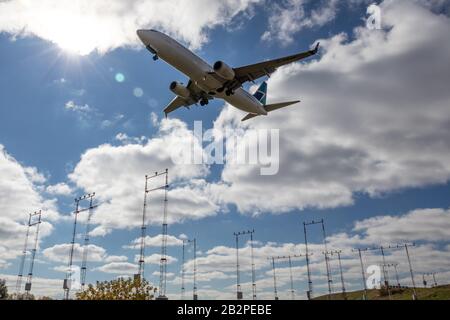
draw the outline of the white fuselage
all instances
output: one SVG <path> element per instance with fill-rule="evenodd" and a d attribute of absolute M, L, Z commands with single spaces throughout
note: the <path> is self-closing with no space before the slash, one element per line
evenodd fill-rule
<path fill-rule="evenodd" d="M 157 56 L 187 76 L 201 89 L 207 93 L 214 92 L 214 97 L 222 99 L 238 109 L 254 114 L 263 115 L 268 115 L 263 106 L 256 98 L 241 87 L 235 90 L 233 95 L 228 96 L 223 92 L 217 92 L 217 89 L 222 87 L 223 83 L 216 76 L 211 74 L 215 71 L 209 64 L 172 38 L 160 32 L 152 30 L 144 30 L 139 36 L 146 46 L 150 46 L 155 52 Z"/>

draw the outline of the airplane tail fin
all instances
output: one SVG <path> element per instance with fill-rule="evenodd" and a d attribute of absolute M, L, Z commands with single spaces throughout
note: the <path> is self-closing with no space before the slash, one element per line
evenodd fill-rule
<path fill-rule="evenodd" d="M 281 109 L 289 106 L 295 104 L 299 103 L 301 101 L 290 101 L 292 102 L 287 102 L 274 104 L 266 105 L 264 106 L 265 110 L 269 113 L 273 111 Z M 246 121 L 248 120 L 256 117 L 260 115 L 254 114 L 248 114 L 247 116 L 242 119 L 242 121 Z"/>
<path fill-rule="evenodd" d="M 265 106 L 266 105 L 267 91 L 267 82 L 263 82 L 260 86 L 256 92 L 253 96 L 263 105 Z"/>

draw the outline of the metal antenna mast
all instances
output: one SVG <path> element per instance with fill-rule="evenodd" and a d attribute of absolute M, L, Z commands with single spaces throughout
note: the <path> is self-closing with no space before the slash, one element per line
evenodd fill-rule
<path fill-rule="evenodd" d="M 271 258 L 272 262 L 273 273 L 274 287 L 274 298 L 275 300 L 279 300 L 277 289 L 276 274 L 275 257 L 273 257 Z"/>
<path fill-rule="evenodd" d="M 408 261 L 410 272 L 412 282 L 413 286 L 413 300 L 417 300 L 418 299 L 416 291 L 416 283 L 415 285 L 414 275 L 410 259 L 410 257 L 408 248 L 408 244 L 404 244 L 405 249 Z M 415 246 L 415 244 L 411 244 L 410 246 Z"/>
<path fill-rule="evenodd" d="M 386 268 L 385 249 L 391 249 L 391 246 L 386 246 L 388 247 L 379 246 L 381 247 L 367 248 L 362 251 L 380 251 L 382 255 L 382 269 L 384 284 L 388 293 L 389 298 L 391 301 L 392 297 L 390 289 L 388 274 Z"/>
<path fill-rule="evenodd" d="M 16 283 L 16 294 L 20 293 L 23 275 L 23 273 L 27 252 L 29 233 L 30 227 L 32 214 L 30 212 L 27 225 L 27 229 L 26 234 L 25 241 L 22 253 L 21 261 L 20 263 L 18 277 Z"/>
<path fill-rule="evenodd" d="M 308 282 L 308 287 L 307 296 L 308 300 L 311 300 L 313 295 L 313 290 L 311 276 L 310 267 L 309 254 L 308 250 L 307 233 L 307 227 L 306 229 L 307 223 L 305 222 L 303 222 L 304 230 L 305 247 L 306 255 L 305 253 L 307 270 Z"/>
<path fill-rule="evenodd" d="M 162 174 L 165 175 L 165 185 L 163 186 L 164 190 L 164 207 L 163 212 L 162 235 L 161 257 L 160 262 L 160 276 L 159 295 L 158 300 L 167 300 L 166 294 L 167 274 L 167 226 L 168 228 L 167 219 L 168 195 L 168 190 L 169 186 L 168 181 L 168 169 Z M 195 247 L 195 241 L 194 244 Z"/>
<path fill-rule="evenodd" d="M 291 299 L 294 300 L 295 300 L 295 293 L 293 276 L 292 265 L 292 258 L 300 258 L 304 256 L 303 254 L 299 254 L 297 255 L 281 256 L 269 258 L 273 260 L 272 262 L 274 263 L 276 259 L 277 260 L 287 260 L 289 265 L 290 278 L 291 294 Z M 276 281 L 276 279 L 275 278 L 274 284 L 276 296 L 277 296 Z M 275 276 L 275 271 L 274 273 L 274 278 Z M 273 266 L 274 269 L 274 264 Z"/>
<path fill-rule="evenodd" d="M 236 241 L 236 259 L 237 285 L 237 300 L 242 300 L 243 296 L 240 283 L 239 260 L 239 234 L 235 233 L 234 234 Z"/>
<path fill-rule="evenodd" d="M 93 199 L 96 193 L 92 193 L 89 198 L 89 202 L 88 215 L 86 223 L 86 228 L 84 240 L 83 253 L 81 272 L 81 290 L 84 291 L 85 287 L 86 279 L 87 267 L 88 249 L 90 238 L 90 224 L 92 217 L 93 213 L 93 209 L 98 206 L 93 206 Z"/>
<path fill-rule="evenodd" d="M 345 282 L 343 272 L 342 264 L 341 260 L 341 256 L 342 250 L 336 250 L 328 252 L 331 255 L 336 254 L 338 258 L 338 259 L 340 274 L 342 289 L 342 295 L 344 300 L 347 300 L 347 295 L 345 287 Z"/>
<path fill-rule="evenodd" d="M 255 231 L 253 230 L 251 231 L 246 231 L 242 232 L 234 233 L 236 246 L 236 264 L 237 294 L 237 300 L 242 300 L 243 298 L 243 293 L 241 289 L 240 278 L 240 274 L 239 253 L 239 236 L 250 234 L 251 249 L 252 271 L 252 283 L 253 299 L 256 300 L 256 278 L 254 261 L 253 242 L 253 235 Z"/>
<path fill-rule="evenodd" d="M 197 256 L 197 242 L 195 237 L 191 242 L 193 243 L 194 251 L 194 261 L 193 280 L 193 300 L 198 300 L 197 287 L 197 281 L 196 277 L 197 269 L 197 264 L 196 260 Z"/>
<path fill-rule="evenodd" d="M 292 263 L 291 256 L 288 257 L 289 267 L 290 275 L 291 291 L 291 299 L 294 300 L 295 300 L 295 293 L 293 277 L 292 267 Z"/>
<path fill-rule="evenodd" d="M 42 211 L 35 212 L 32 216 L 37 216 L 37 221 L 31 223 L 30 226 L 36 226 L 35 232 L 34 245 L 34 246 L 31 252 L 31 260 L 29 268 L 29 271 L 26 284 L 25 286 L 26 296 L 28 297 L 31 290 L 33 273 L 34 263 L 37 249 L 38 245 L 39 235 L 39 229 L 41 222 Z"/>
<path fill-rule="evenodd" d="M 256 276 L 254 258 L 254 246 L 253 239 L 254 229 L 250 234 L 251 253 L 252 271 L 252 288 L 253 300 L 255 300 L 257 299 L 256 288 Z"/>
<path fill-rule="evenodd" d="M 328 252 L 327 245 L 326 236 L 324 220 L 323 219 L 321 220 L 323 235 L 323 242 L 325 250 L 325 258 L 327 275 L 327 279 L 329 295 L 328 298 L 330 301 L 332 293 L 333 289 L 332 290 L 333 281 L 331 276 L 331 272 L 330 267 L 328 255 L 327 250 Z"/>
<path fill-rule="evenodd" d="M 358 252 L 360 262 L 361 270 L 363 285 L 364 289 L 363 300 L 367 300 L 368 299 L 367 288 L 365 272 L 365 270 L 362 257 L 362 252 L 364 251 L 368 251 L 368 249 L 367 248 L 363 249 L 357 248 L 359 249 L 353 249 L 352 252 Z"/>
<path fill-rule="evenodd" d="M 382 254 L 383 263 L 382 268 L 383 273 L 384 281 L 389 297 L 390 301 L 392 298 L 389 282 L 389 278 L 388 273 L 386 269 L 386 263 L 384 249 L 382 245 L 380 248 L 380 250 Z"/>
<path fill-rule="evenodd" d="M 383 262 L 382 270 L 383 272 L 384 280 L 390 299 L 392 298 L 391 295 L 389 284 L 388 274 L 387 274 L 385 266 L 387 265 L 385 259 L 385 250 L 390 250 L 401 249 L 405 248 L 406 254 L 408 261 L 411 277 L 413 288 L 413 300 L 417 300 L 416 285 L 415 283 L 413 271 L 410 259 L 408 247 L 412 246 L 416 246 L 415 245 L 414 243 L 410 244 L 405 243 L 405 244 L 396 245 L 382 246 L 374 248 L 368 248 L 364 250 L 366 251 L 370 251 L 368 250 L 375 251 L 380 250 L 382 254 Z"/>
<path fill-rule="evenodd" d="M 415 282 L 413 270 L 410 258 L 409 249 L 409 247 L 414 247 L 415 245 L 414 243 L 408 244 L 410 243 L 405 243 L 403 244 L 393 245 L 389 245 L 387 248 L 392 250 L 395 249 L 405 249 L 405 252 L 407 257 L 409 268 L 411 279 L 413 287 L 413 297 L 412 295 L 413 300 L 417 300 L 418 299 L 416 289 L 416 284 Z M 385 250 L 386 248 L 386 247 L 384 248 Z"/>
<path fill-rule="evenodd" d="M 434 272 L 430 272 L 432 273 L 424 273 L 422 274 L 423 284 L 426 289 L 427 286 L 427 282 L 425 278 L 427 276 L 431 276 L 433 279 L 433 284 L 431 285 L 432 289 L 433 287 L 437 287 L 438 285 L 436 279 L 436 273 Z"/>
<path fill-rule="evenodd" d="M 332 299 L 331 298 L 332 291 L 332 286 L 333 280 L 332 280 L 330 267 L 328 259 L 328 253 L 325 228 L 324 220 L 323 219 L 319 221 L 313 221 L 308 223 L 304 222 L 305 245 L 307 248 L 307 236 L 306 229 L 307 226 L 312 225 L 321 224 L 323 236 L 324 252 L 327 276 L 328 292 L 328 300 Z M 309 267 L 308 251 L 306 247 L 307 264 L 308 276 L 309 290 L 308 299 L 312 299 L 312 285 Z"/>
<path fill-rule="evenodd" d="M 149 176 L 147 175 L 146 174 L 145 179 L 144 197 L 143 206 L 142 223 L 141 228 L 140 249 L 140 254 L 139 265 L 138 274 L 134 276 L 140 279 L 140 281 L 144 281 L 145 263 L 145 242 L 147 225 L 146 218 L 147 194 L 148 196 L 148 184 Z"/>
<path fill-rule="evenodd" d="M 401 287 L 399 279 L 398 269 L 397 268 L 399 264 L 397 263 L 391 263 L 387 264 L 388 269 L 389 267 L 393 267 L 394 269 L 397 283 L 397 287 L 399 288 Z"/>
<path fill-rule="evenodd" d="M 431 274 L 433 278 L 434 283 L 434 287 L 437 287 L 438 285 L 437 281 L 436 280 L 436 273 L 435 272 L 431 273 Z"/>
<path fill-rule="evenodd" d="M 183 249 L 182 260 L 183 262 L 181 272 L 182 276 L 181 299 L 184 300 L 185 298 L 185 260 L 186 256 L 185 251 L 186 249 L 186 245 L 191 244 L 193 244 L 193 251 L 194 249 L 193 258 L 194 265 L 193 270 L 193 300 L 198 300 L 197 287 L 197 260 L 196 262 L 197 256 L 197 243 L 196 238 L 195 238 L 191 240 L 187 239 L 183 240 Z"/>
<path fill-rule="evenodd" d="M 84 211 L 91 210 L 89 208 L 80 210 L 80 202 L 89 198 L 93 197 L 93 194 L 88 194 L 81 197 L 75 199 L 74 223 L 72 237 L 71 246 L 69 254 L 68 268 L 67 270 L 66 277 L 63 284 L 64 294 L 64 299 L 67 300 L 69 299 L 71 285 L 72 279 L 72 272 L 73 258 L 76 235 L 77 220 L 79 213 Z"/>
<path fill-rule="evenodd" d="M 182 245 L 182 259 L 181 278 L 181 300 L 184 300 L 185 298 L 185 249 L 186 245 L 188 242 L 188 240 L 184 239 L 183 238 Z"/>
<path fill-rule="evenodd" d="M 138 274 L 136 274 L 134 278 L 138 278 L 142 281 L 145 277 L 145 241 L 147 233 L 147 202 L 149 193 L 159 190 L 165 190 L 164 205 L 162 244 L 160 266 L 160 275 L 159 296 L 155 299 L 160 300 L 167 300 L 166 293 L 166 281 L 167 259 L 166 253 L 167 235 L 167 202 L 168 180 L 168 168 L 162 173 L 155 172 L 153 176 L 145 175 L 145 179 L 144 196 L 141 231 L 140 246 L 140 253 Z M 149 190 L 149 180 L 166 175 L 166 182 L 163 186 L 159 186 Z"/>

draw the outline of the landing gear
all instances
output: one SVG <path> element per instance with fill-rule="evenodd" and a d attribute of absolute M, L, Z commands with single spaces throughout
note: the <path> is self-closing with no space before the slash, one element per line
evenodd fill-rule
<path fill-rule="evenodd" d="M 222 87 L 218 89 L 217 90 L 218 93 L 222 93 L 225 89 L 226 88 Z"/>
<path fill-rule="evenodd" d="M 159 59 L 158 55 L 155 54 L 153 57 L 153 60 L 156 61 Z"/>
<path fill-rule="evenodd" d="M 227 89 L 225 92 L 226 95 L 229 96 L 233 95 L 234 93 L 234 91 L 230 89 Z"/>
<path fill-rule="evenodd" d="M 209 104 L 209 101 L 207 99 L 203 99 L 200 101 L 200 105 L 203 106 L 205 106 Z"/>

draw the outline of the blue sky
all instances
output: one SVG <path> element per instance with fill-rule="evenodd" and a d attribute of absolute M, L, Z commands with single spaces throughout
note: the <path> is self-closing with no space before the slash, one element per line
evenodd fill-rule
<path fill-rule="evenodd" d="M 337 1 L 220 1 L 199 20 L 195 9 L 185 9 L 186 18 L 174 22 L 165 8 L 145 0 L 133 2 L 136 7 L 121 13 L 120 8 L 102 13 L 95 3 L 89 9 L 100 30 L 112 30 L 99 41 L 95 30 L 88 45 L 82 41 L 91 37 L 67 22 L 58 22 L 49 0 L 43 3 L 34 21 L 23 22 L 34 7 L 11 1 L 0 4 L 0 13 L 17 13 L 17 21 L 6 19 L 0 25 L 0 134 L 1 212 L 0 277 L 6 278 L 13 291 L 25 230 L 23 226 L 28 212 L 44 208 L 44 224 L 34 273 L 36 294 L 60 297 L 71 235 L 73 198 L 88 192 L 97 192 L 100 206 L 94 215 L 91 255 L 88 264 L 88 283 L 133 274 L 137 250 L 123 247 L 138 238 L 144 175 L 169 168 L 173 182 L 169 198 L 169 235 L 173 236 L 168 255 L 179 260 L 169 264 L 168 293 L 171 298 L 179 298 L 181 248 L 179 239 L 197 237 L 199 246 L 199 298 L 234 298 L 234 232 L 255 228 L 258 293 L 261 298 L 272 298 L 271 270 L 266 257 L 304 252 L 302 221 L 325 219 L 330 247 L 343 250 L 348 288 L 361 289 L 358 263 L 350 248 L 416 241 L 413 257 L 418 279 L 421 272 L 439 272 L 439 281 L 449 280 L 449 225 L 450 163 L 448 94 L 444 88 L 450 75 L 446 63 L 450 46 L 439 41 L 449 30 L 448 4 L 429 1 L 380 1 L 383 29 L 369 31 L 365 26 L 367 1 L 356 1 L 350 6 Z M 174 96 L 168 88 L 171 81 L 187 82 L 186 77 L 162 61 L 154 62 L 133 33 L 139 27 L 155 27 L 174 36 L 211 64 L 220 59 L 235 67 L 306 50 L 320 38 L 324 47 L 317 58 L 279 70 L 269 81 L 269 101 L 284 101 L 294 97 L 302 99 L 302 105 L 243 126 L 238 122 L 243 113 L 217 100 L 206 107 L 178 110 L 166 121 L 161 112 Z M 280 173 L 272 178 L 256 175 L 257 167 L 238 168 L 228 165 L 176 166 L 170 159 L 170 148 L 176 148 L 180 137 L 189 136 L 195 121 L 202 120 L 204 130 L 243 129 L 242 138 L 252 129 L 280 129 Z M 157 263 L 147 263 L 147 278 L 157 285 L 160 224 L 160 204 L 152 204 L 147 255 Z M 312 227 L 309 240 L 316 255 L 313 262 L 315 292 L 325 292 L 320 228 Z M 304 299 L 306 288 L 304 261 L 297 261 L 295 273 L 297 298 Z M 243 250 L 243 285 L 246 298 L 250 296 L 248 242 Z M 290 298 L 287 265 L 280 263 L 280 297 Z M 402 252 L 390 252 L 389 260 L 399 262 L 402 282 L 410 283 Z M 75 39 L 68 45 L 58 33 L 45 29 L 57 25 Z M 340 289 L 336 262 L 332 263 L 336 291 Z M 162 10 L 144 16 L 139 6 Z M 428 58 L 429 45 L 445 46 Z M 380 262 L 378 256 L 367 256 L 367 264 Z M 82 222 L 78 228 L 80 244 L 84 226 Z M 189 280 L 193 261 L 186 264 Z M 413 29 L 422 20 L 422 30 Z M 201 0 L 191 6 L 202 8 Z M 119 73 L 124 81 L 116 81 Z M 424 61 L 433 61 L 423 68 Z M 192 25 L 184 30 L 183 23 Z"/>

